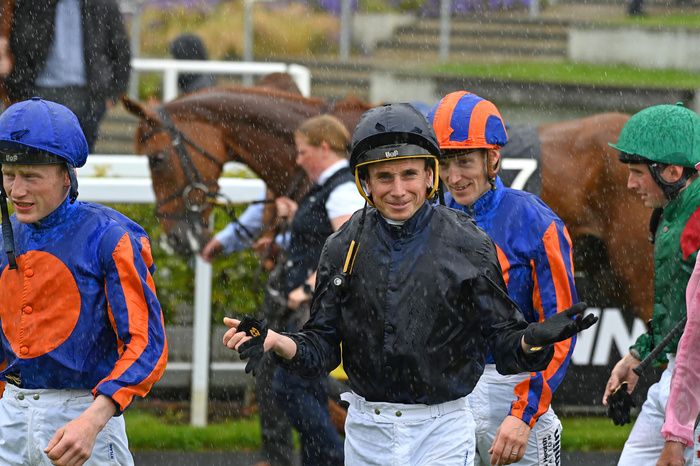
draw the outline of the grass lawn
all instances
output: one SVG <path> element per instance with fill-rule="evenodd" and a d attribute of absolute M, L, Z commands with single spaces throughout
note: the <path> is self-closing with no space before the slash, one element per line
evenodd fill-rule
<path fill-rule="evenodd" d="M 258 450 L 260 446 L 260 429 L 257 417 L 243 418 L 221 423 L 211 424 L 202 428 L 197 428 L 178 420 L 164 418 L 135 410 L 130 410 L 125 413 L 125 417 L 130 447 L 133 451 L 146 450 L 170 450 L 193 451 L 226 450 Z"/>
<path fill-rule="evenodd" d="M 260 446 L 260 431 L 257 417 L 242 418 L 222 423 L 211 424 L 203 428 L 195 428 L 179 420 L 159 417 L 136 410 L 129 410 L 125 415 L 130 446 L 134 451 L 155 450 L 206 451 L 211 450 L 258 450 Z M 620 451 L 631 429 L 631 425 L 620 427 L 614 426 L 610 419 L 595 417 L 585 417 L 573 418 L 562 418 L 563 427 L 562 446 L 565 451 Z"/>
<path fill-rule="evenodd" d="M 628 424 L 624 426 L 615 426 L 610 418 L 602 417 L 560 417 L 563 425 L 562 442 L 562 449 L 570 451 L 621 451 L 625 442 L 632 428 L 632 424 Z"/>
<path fill-rule="evenodd" d="M 473 63 L 437 64 L 432 71 L 453 75 L 466 76 L 482 78 L 496 78 L 534 82 L 632 87 L 647 87 L 693 89 L 700 88 L 700 73 L 677 70 L 653 70 L 621 65 L 617 66 L 585 64 L 541 62 L 481 63 Z"/>

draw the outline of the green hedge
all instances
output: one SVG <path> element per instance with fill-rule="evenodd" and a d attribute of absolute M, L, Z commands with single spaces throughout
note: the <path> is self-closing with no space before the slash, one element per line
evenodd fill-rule
<path fill-rule="evenodd" d="M 108 204 L 141 225 L 148 233 L 151 238 L 154 259 L 157 269 L 154 279 L 167 323 L 177 323 L 189 320 L 194 298 L 194 260 L 168 254 L 159 246 L 163 233 L 154 214 L 152 205 L 134 204 Z M 224 315 L 237 315 L 255 312 L 262 299 L 262 290 L 268 275 L 260 268 L 260 262 L 253 252 L 245 251 L 217 259 L 213 265 L 212 304 L 212 321 L 218 325 Z M 215 231 L 222 230 L 229 220 L 223 212 L 217 212 L 215 216 Z M 238 206 L 235 213 L 239 214 L 246 206 Z"/>

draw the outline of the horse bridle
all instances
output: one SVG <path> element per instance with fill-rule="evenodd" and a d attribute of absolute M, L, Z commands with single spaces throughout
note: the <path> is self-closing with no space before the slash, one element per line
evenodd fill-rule
<path fill-rule="evenodd" d="M 156 201 L 155 212 L 157 218 L 165 220 L 185 220 L 189 219 L 188 213 L 200 213 L 215 200 L 223 196 L 216 190 L 207 185 L 196 166 L 192 161 L 185 146 L 189 146 L 204 157 L 218 166 L 221 171 L 224 164 L 208 151 L 193 141 L 180 131 L 168 115 L 165 109 L 160 107 L 157 112 L 161 120 L 161 125 L 141 137 L 142 144 L 155 134 L 164 131 L 169 135 L 174 151 L 177 156 L 186 179 L 185 184 L 166 197 Z M 182 196 L 186 211 L 184 214 L 162 212 L 162 207 Z M 192 202 L 191 195 L 198 191 L 203 193 L 204 202 L 198 203 Z"/>
<path fill-rule="evenodd" d="M 249 238 L 254 236 L 244 225 L 239 222 L 235 212 L 231 207 L 232 202 L 216 190 L 211 190 L 204 181 L 199 171 L 191 159 L 186 148 L 186 144 L 223 170 L 223 163 L 208 151 L 193 141 L 178 129 L 163 107 L 159 107 L 156 111 L 161 121 L 161 125 L 152 127 L 151 131 L 144 133 L 140 139 L 142 144 L 159 132 L 166 132 L 172 141 L 171 145 L 180 161 L 181 167 L 186 178 L 186 183 L 174 192 L 162 199 L 156 201 L 155 210 L 156 217 L 163 220 L 185 220 L 188 225 L 192 214 L 199 214 L 208 206 L 216 204 L 216 199 L 223 198 L 224 202 L 218 204 L 222 205 L 233 222 L 239 224 Z M 295 196 L 303 185 L 303 181 L 306 177 L 302 170 L 298 170 L 295 174 L 293 181 L 286 194 L 288 196 Z M 162 207 L 175 200 L 182 196 L 186 210 L 183 214 L 162 212 Z M 205 203 L 195 204 L 190 201 L 190 194 L 197 190 L 201 191 L 204 195 Z M 260 200 L 252 203 L 262 203 L 275 202 L 270 200 Z"/>

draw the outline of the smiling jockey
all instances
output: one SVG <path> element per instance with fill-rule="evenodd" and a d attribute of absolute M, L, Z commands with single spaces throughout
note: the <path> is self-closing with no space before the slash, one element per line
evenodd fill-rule
<path fill-rule="evenodd" d="M 340 363 L 341 352 L 351 392 L 342 395 L 350 404 L 346 421 L 345 464 L 361 466 L 394 464 L 462 466 L 474 461 L 474 426 L 466 397 L 478 382 L 489 347 L 501 372 L 513 374 L 546 368 L 555 352 L 553 345 L 592 325 L 596 318 L 582 315 L 585 305 L 579 304 L 541 323 L 526 324 L 515 304 L 507 295 L 494 243 L 463 213 L 429 201 L 437 185 L 438 158 L 442 156 L 433 130 L 423 116 L 407 104 L 390 104 L 366 111 L 353 134 L 350 164 L 360 193 L 371 203 L 326 240 L 320 260 L 310 319 L 300 332 L 280 334 L 261 325 L 256 333 L 250 320 L 225 319 L 224 345 L 240 352 L 254 370 L 264 351 L 274 351 L 277 361 L 306 378 L 328 373 Z"/>
<path fill-rule="evenodd" d="M 509 296 L 516 302 L 528 322 L 540 322 L 566 309 L 578 301 L 574 284 L 570 237 L 562 221 L 544 202 L 535 195 L 506 187 L 498 176 L 500 165 L 500 149 L 508 140 L 504 122 L 496 106 L 489 101 L 467 91 L 459 91 L 447 95 L 437 103 L 428 115 L 444 155 L 440 162 L 440 177 L 449 190 L 444 197 L 448 206 L 468 213 L 495 243 Z M 550 406 L 553 394 L 564 378 L 574 348 L 575 338 L 555 344 L 555 356 L 544 371 L 504 376 L 498 373 L 492 355 L 488 356 L 485 372 L 468 398 L 476 421 L 477 447 L 476 464 L 560 465 L 561 423 Z"/>

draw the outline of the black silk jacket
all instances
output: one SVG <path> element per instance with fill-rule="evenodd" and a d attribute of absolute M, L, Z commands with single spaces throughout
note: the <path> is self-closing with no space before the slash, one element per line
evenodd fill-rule
<path fill-rule="evenodd" d="M 553 355 L 552 347 L 530 355 L 522 353 L 520 342 L 526 323 L 516 305 L 507 295 L 493 242 L 466 214 L 427 203 L 398 231 L 386 222 L 375 209 L 369 209 L 359 243 L 359 249 L 352 274 L 343 292 L 332 284 L 332 277 L 341 272 L 349 244 L 355 237 L 361 214 L 361 210 L 327 240 L 319 263 L 316 292 L 312 304 L 311 317 L 300 333 L 288 334 L 299 345 L 295 357 L 283 364 L 305 377 L 315 377 L 330 372 L 340 361 L 342 343 L 343 362 L 352 390 L 370 401 L 415 404 L 436 404 L 463 397 L 471 392 L 483 371 L 486 353 L 491 348 L 499 372 L 505 374 L 544 370 Z"/>

